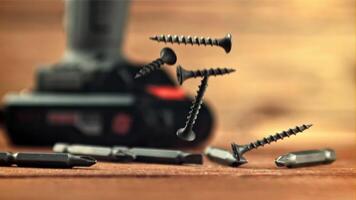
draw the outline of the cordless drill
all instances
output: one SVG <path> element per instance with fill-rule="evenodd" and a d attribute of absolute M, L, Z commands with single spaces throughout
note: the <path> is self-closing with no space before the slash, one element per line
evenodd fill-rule
<path fill-rule="evenodd" d="M 9 138 L 16 145 L 52 145 L 57 142 L 103 145 L 116 145 L 162 147 L 170 147 L 196 145 L 206 140 L 211 133 L 214 120 L 211 112 L 205 103 L 202 107 L 194 129 L 197 135 L 196 140 L 192 142 L 181 141 L 176 135 L 176 130 L 184 125 L 187 113 L 191 104 L 192 98 L 186 95 L 168 75 L 162 69 L 146 77 L 135 80 L 134 76 L 140 65 L 131 63 L 125 59 L 121 52 L 122 40 L 128 5 L 128 1 L 104 0 L 65 0 L 65 26 L 67 37 L 67 47 L 62 58 L 58 63 L 42 67 L 38 70 L 36 80 L 36 87 L 32 92 L 7 94 L 4 98 L 4 119 Z"/>

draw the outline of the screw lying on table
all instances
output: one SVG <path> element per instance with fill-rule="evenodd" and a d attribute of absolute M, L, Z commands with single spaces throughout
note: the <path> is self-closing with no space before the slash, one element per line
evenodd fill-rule
<path fill-rule="evenodd" d="M 144 66 L 143 66 L 135 76 L 135 78 L 138 78 L 146 75 L 158 69 L 164 64 L 172 65 L 176 63 L 177 59 L 177 57 L 175 53 L 171 48 L 166 47 L 162 49 L 160 53 L 160 58 L 159 58 Z"/>
<path fill-rule="evenodd" d="M 209 37 L 186 36 L 170 35 L 165 35 L 161 34 L 163 35 L 158 35 L 150 37 L 150 39 L 158 42 L 171 43 L 182 44 L 180 43 L 187 45 L 187 44 L 196 45 L 201 45 L 208 46 L 206 45 L 214 46 L 218 46 L 222 47 L 225 51 L 228 54 L 231 50 L 232 44 L 231 39 L 232 41 L 232 36 L 231 34 L 227 34 L 224 38 L 218 39 L 213 39 Z"/>
<path fill-rule="evenodd" d="M 231 145 L 234 156 L 236 158 L 240 165 L 247 163 L 247 161 L 243 156 L 243 154 L 253 149 L 255 149 L 266 144 L 270 144 L 271 142 L 275 142 L 284 138 L 292 135 L 296 135 L 296 134 L 304 131 L 312 126 L 312 124 L 311 124 L 306 125 L 304 124 L 300 126 L 296 126 L 295 128 L 284 131 L 280 133 L 276 133 L 275 135 L 271 135 L 262 139 L 263 140 L 258 140 L 254 142 L 244 145 L 240 145 L 233 143 Z"/>
<path fill-rule="evenodd" d="M 204 76 L 199 87 L 196 98 L 192 105 L 188 115 L 187 118 L 187 120 L 184 128 L 182 128 L 178 129 L 176 134 L 177 134 L 178 137 L 187 141 L 192 141 L 195 139 L 196 135 L 192 129 L 194 125 L 201 106 L 203 97 L 206 89 L 207 87 L 208 80 L 208 76 Z"/>
<path fill-rule="evenodd" d="M 190 71 L 185 69 L 181 66 L 179 65 L 176 72 L 177 74 L 177 78 L 180 85 L 182 85 L 184 81 L 190 78 L 195 77 L 193 78 L 200 77 L 208 76 L 212 75 L 216 76 L 219 75 L 223 75 L 231 73 L 236 71 L 235 69 L 229 68 L 215 68 L 199 70 Z"/>

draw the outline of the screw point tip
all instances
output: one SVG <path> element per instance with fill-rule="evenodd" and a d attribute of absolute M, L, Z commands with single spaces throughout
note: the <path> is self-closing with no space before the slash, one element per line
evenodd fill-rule
<path fill-rule="evenodd" d="M 309 128 L 313 126 L 313 124 L 309 123 L 311 124 L 307 124 L 305 125 Z"/>

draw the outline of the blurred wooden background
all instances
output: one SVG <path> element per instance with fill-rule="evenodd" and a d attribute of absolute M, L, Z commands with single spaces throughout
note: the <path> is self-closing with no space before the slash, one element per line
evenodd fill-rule
<path fill-rule="evenodd" d="M 217 133 L 213 141 L 217 145 L 227 145 L 232 139 L 244 142 L 302 123 L 316 124 L 308 134 L 277 145 L 295 144 L 313 148 L 328 146 L 348 146 L 356 144 L 355 129 L 355 0 L 298 0 L 280 1 L 268 0 L 262 1 L 256 0 L 242 1 L 133 1 L 131 5 L 126 30 L 126 39 L 124 43 L 124 52 L 131 61 L 147 62 L 157 57 L 159 50 L 165 45 L 152 42 L 147 37 L 156 34 L 166 33 L 218 37 L 222 37 L 229 32 L 233 34 L 233 47 L 231 53 L 226 55 L 222 49 L 216 48 L 182 47 L 174 46 L 179 58 L 179 63 L 188 68 L 198 69 L 204 67 L 229 66 L 237 68 L 237 73 L 227 77 L 211 80 L 206 95 L 206 99 L 217 113 L 218 120 Z M 65 35 L 62 24 L 63 9 L 64 2 L 60 0 L 53 1 L 41 0 L 2 0 L 0 6 L 0 97 L 9 92 L 33 87 L 35 71 L 40 64 L 57 62 L 61 57 L 65 48 Z M 187 81 L 183 87 L 193 95 L 198 85 L 198 80 Z M 172 67 L 169 72 L 174 75 L 174 71 Z"/>

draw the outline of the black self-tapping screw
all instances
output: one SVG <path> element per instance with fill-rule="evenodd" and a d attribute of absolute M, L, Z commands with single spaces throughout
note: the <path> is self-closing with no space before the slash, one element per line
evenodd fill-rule
<path fill-rule="evenodd" d="M 235 69 L 229 68 L 214 68 L 199 70 L 188 70 L 184 69 L 181 65 L 178 65 L 176 71 L 177 79 L 180 85 L 182 85 L 184 81 L 190 78 L 194 78 L 208 76 L 214 75 L 215 76 L 228 74 L 236 71 Z"/>
<path fill-rule="evenodd" d="M 135 79 L 146 75 L 158 69 L 164 64 L 173 65 L 176 63 L 177 59 L 177 57 L 175 53 L 171 48 L 166 47 L 162 49 L 160 53 L 160 58 L 157 59 L 148 64 L 143 66 L 135 76 Z"/>
<path fill-rule="evenodd" d="M 176 135 L 180 138 L 187 141 L 192 141 L 195 139 L 196 135 L 192 129 L 194 125 L 201 107 L 202 102 L 205 91 L 208 85 L 208 77 L 210 76 L 204 76 L 197 92 L 197 95 L 190 109 L 185 126 L 185 127 L 178 129 Z"/>
<path fill-rule="evenodd" d="M 163 35 L 158 35 L 150 37 L 150 39 L 155 41 L 160 42 L 175 44 L 183 44 L 188 45 L 186 44 L 196 45 L 201 46 L 199 45 L 210 46 L 218 46 L 222 47 L 225 51 L 227 53 L 231 52 L 232 42 L 232 35 L 228 34 L 223 38 L 218 39 L 214 38 L 207 37 L 187 36 L 169 35 L 165 35 L 161 34 Z"/>
<path fill-rule="evenodd" d="M 308 124 L 306 125 L 304 124 L 300 126 L 297 126 L 286 131 L 281 132 L 274 135 L 271 135 L 260 140 L 255 141 L 245 145 L 240 145 L 233 143 L 231 145 L 234 157 L 237 159 L 238 165 L 240 165 L 244 164 L 248 162 L 243 156 L 243 154 L 253 149 L 257 149 L 258 147 L 263 146 L 266 144 L 270 144 L 272 142 L 277 142 L 278 140 L 282 140 L 283 138 L 298 134 L 311 127 L 312 125 L 313 124 Z"/>

